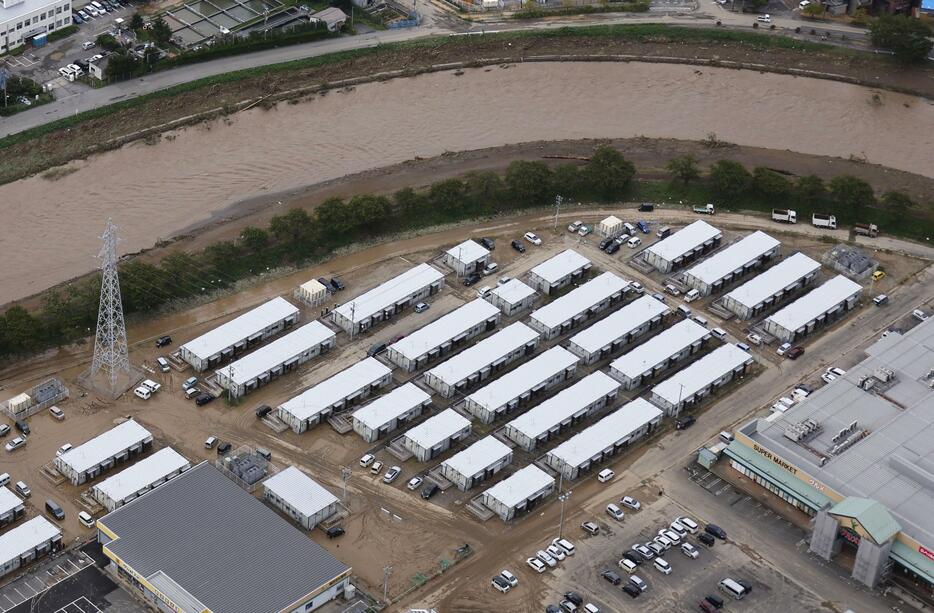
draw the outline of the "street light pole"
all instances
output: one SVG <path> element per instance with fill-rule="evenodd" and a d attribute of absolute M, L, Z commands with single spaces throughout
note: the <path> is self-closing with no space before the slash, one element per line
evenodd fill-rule
<path fill-rule="evenodd" d="M 565 506 L 566 502 L 570 497 L 572 493 L 572 490 L 568 490 L 566 493 L 560 494 L 558 498 L 561 503 L 559 526 L 558 538 L 563 538 L 563 526 L 565 511 Z"/>
<path fill-rule="evenodd" d="M 558 220 L 559 213 L 561 204 L 562 204 L 563 200 L 562 196 L 556 194 L 555 201 L 555 208 L 554 227 L 554 231 L 557 232 Z"/>

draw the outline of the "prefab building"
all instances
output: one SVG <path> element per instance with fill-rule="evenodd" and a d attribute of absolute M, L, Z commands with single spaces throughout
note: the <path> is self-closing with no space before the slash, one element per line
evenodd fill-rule
<path fill-rule="evenodd" d="M 295 291 L 295 298 L 300 301 L 310 306 L 315 306 L 322 303 L 327 299 L 328 293 L 328 288 L 316 279 L 312 279 L 301 285 Z"/>
<path fill-rule="evenodd" d="M 750 319 L 769 309 L 791 293 L 805 286 L 815 279 L 820 269 L 820 264 L 804 254 L 799 252 L 792 255 L 723 296 L 721 302 L 724 307 L 737 314 L 740 319 Z"/>
<path fill-rule="evenodd" d="M 452 482 L 459 490 L 466 491 L 491 478 L 503 468 L 511 463 L 513 458 L 512 449 L 507 445 L 493 436 L 489 435 L 481 439 L 442 463 L 441 468 L 442 476 Z"/>
<path fill-rule="evenodd" d="M 642 296 L 571 337 L 566 348 L 580 357 L 583 364 L 590 364 L 613 355 L 637 338 L 662 325 L 664 319 L 671 311 L 664 303 L 650 296 Z"/>
<path fill-rule="evenodd" d="M 331 313 L 332 321 L 351 334 L 367 330 L 382 321 L 391 319 L 418 301 L 440 292 L 444 284 L 444 274 L 427 264 L 420 264 L 353 299 L 335 308 Z"/>
<path fill-rule="evenodd" d="M 339 411 L 379 389 L 389 384 L 392 380 L 392 374 L 390 369 L 374 358 L 370 357 L 363 360 L 308 389 L 301 394 L 279 405 L 277 412 L 278 417 L 284 421 L 297 433 L 302 433 L 312 426 L 327 418 L 331 413 Z"/>
<path fill-rule="evenodd" d="M 407 431 L 403 436 L 403 446 L 414 454 L 418 461 L 425 462 L 445 451 L 455 442 L 463 439 L 471 433 L 471 421 L 452 409 L 448 408 Z"/>
<path fill-rule="evenodd" d="M 537 346 L 539 334 L 521 322 L 516 322 L 454 356 L 425 373 L 424 378 L 425 383 L 446 398 L 462 392 L 487 379 L 504 369 L 515 360 L 532 354 Z"/>
<path fill-rule="evenodd" d="M 698 291 L 702 296 L 717 293 L 780 254 L 781 242 L 761 231 L 756 231 L 692 267 L 684 273 L 684 283 Z"/>
<path fill-rule="evenodd" d="M 722 234 L 719 230 L 702 220 L 698 220 L 662 240 L 651 245 L 643 251 L 645 261 L 663 273 L 668 273 L 690 263 L 705 253 L 710 252 L 718 246 L 722 238 Z"/>
<path fill-rule="evenodd" d="M 650 401 L 661 408 L 670 416 L 675 416 L 685 408 L 694 405 L 734 378 L 743 375 L 754 360 L 751 354 L 732 344 L 725 344 L 651 389 Z"/>
<path fill-rule="evenodd" d="M 9 574 L 33 561 L 62 548 L 62 534 L 60 530 L 43 516 L 37 516 L 0 535 L 0 577 Z"/>
<path fill-rule="evenodd" d="M 526 513 L 537 507 L 539 503 L 555 490 L 555 478 L 532 463 L 487 490 L 482 495 L 482 503 L 506 522 L 521 514 Z"/>
<path fill-rule="evenodd" d="M 422 390 L 413 383 L 409 382 L 376 399 L 357 410 L 352 415 L 353 428 L 366 442 L 374 442 L 383 436 L 404 426 L 413 419 L 422 414 L 423 410 L 431 405 L 431 398 L 429 394 Z"/>
<path fill-rule="evenodd" d="M 609 216 L 601 221 L 598 226 L 597 231 L 600 236 L 607 237 L 614 237 L 622 233 L 624 226 L 624 221 L 615 216 Z"/>
<path fill-rule="evenodd" d="M 590 260 L 573 250 L 569 249 L 556 255 L 535 267 L 528 273 L 529 285 L 542 293 L 550 294 L 567 285 L 580 279 L 592 265 Z"/>
<path fill-rule="evenodd" d="M 506 283 L 498 286 L 492 290 L 486 299 L 501 310 L 504 315 L 511 316 L 530 308 L 536 299 L 536 291 L 518 279 L 512 279 Z"/>
<path fill-rule="evenodd" d="M 407 372 L 412 372 L 445 355 L 455 351 L 467 343 L 470 339 L 493 329 L 497 326 L 501 316 L 499 309 L 481 298 L 477 298 L 417 330 L 387 347 L 387 358 Z"/>
<path fill-rule="evenodd" d="M 0 527 L 4 527 L 25 515 L 25 509 L 24 502 L 19 497 L 6 487 L 0 487 Z"/>
<path fill-rule="evenodd" d="M 55 468 L 76 486 L 91 480 L 115 466 L 143 453 L 151 447 L 153 440 L 152 434 L 137 422 L 131 419 L 70 450 L 54 459 Z"/>
<path fill-rule="evenodd" d="M 180 356 L 197 371 L 203 371 L 227 361 L 268 339 L 293 326 L 299 321 L 300 315 L 299 309 L 281 297 L 277 297 L 187 343 L 180 347 Z"/>
<path fill-rule="evenodd" d="M 300 327 L 221 369 L 216 370 L 216 379 L 219 385 L 228 390 L 232 397 L 240 397 L 293 370 L 298 366 L 328 351 L 335 346 L 336 334 L 330 329 L 319 321 L 314 321 Z"/>
<path fill-rule="evenodd" d="M 574 427 L 604 407 L 612 403 L 618 395 L 620 383 L 602 372 L 597 371 L 526 412 L 505 425 L 505 436 L 527 451 L 533 451 L 537 445 L 559 436 L 565 431 Z"/>
<path fill-rule="evenodd" d="M 765 320 L 764 325 L 765 331 L 783 341 L 792 342 L 804 337 L 816 329 L 841 317 L 858 304 L 863 287 L 842 275 L 837 275 L 780 310 Z"/>
<path fill-rule="evenodd" d="M 265 500 L 275 507 L 281 510 L 305 529 L 312 530 L 319 523 L 329 518 L 337 512 L 339 503 L 338 498 L 295 466 L 290 466 L 263 481 Z"/>
<path fill-rule="evenodd" d="M 629 447 L 631 443 L 654 431 L 662 420 L 663 412 L 645 400 L 638 397 L 555 448 L 546 455 L 545 463 L 568 479 L 576 479 L 584 472 L 599 465 Z"/>
<path fill-rule="evenodd" d="M 579 358 L 562 347 L 553 347 L 485 386 L 467 397 L 465 403 L 466 410 L 486 424 L 492 423 L 497 417 L 511 413 L 540 395 L 546 390 L 573 376 Z"/>
<path fill-rule="evenodd" d="M 610 272 L 605 272 L 530 314 L 529 325 L 540 332 L 544 339 L 553 339 L 580 325 L 598 313 L 622 301 L 629 282 Z"/>
<path fill-rule="evenodd" d="M 462 243 L 444 252 L 443 258 L 443 262 L 452 268 L 459 277 L 467 276 L 472 273 L 481 271 L 489 261 L 490 257 L 490 251 L 473 240 L 467 240 Z"/>
<path fill-rule="evenodd" d="M 113 510 L 139 497 L 191 468 L 190 462 L 170 447 L 166 447 L 92 487 L 91 492 L 93 498 L 109 511 Z"/>
<path fill-rule="evenodd" d="M 673 364 L 699 351 L 711 334 L 708 330 L 692 320 L 683 320 L 610 363 L 610 374 L 619 381 L 626 390 L 632 389 L 653 378 Z"/>

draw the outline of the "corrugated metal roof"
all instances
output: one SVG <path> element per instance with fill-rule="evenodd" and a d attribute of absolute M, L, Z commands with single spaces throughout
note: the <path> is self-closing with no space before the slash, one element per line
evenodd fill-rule
<path fill-rule="evenodd" d="M 499 462 L 512 453 L 511 448 L 507 445 L 493 436 L 487 435 L 442 463 L 456 472 L 469 478 L 482 472 L 491 466 Z"/>
<path fill-rule="evenodd" d="M 337 497 L 295 466 L 290 466 L 262 482 L 264 487 L 279 497 L 292 507 L 308 517 L 313 516 L 338 501 Z"/>
<path fill-rule="evenodd" d="M 135 421 L 131 419 L 64 453 L 59 459 L 78 473 L 97 465 L 136 444 L 152 439 L 152 434 L 145 428 Z"/>
<path fill-rule="evenodd" d="M 368 385 L 371 385 L 391 373 L 390 369 L 371 356 L 363 360 L 310 388 L 301 394 L 279 405 L 283 410 L 301 420 L 308 419 Z"/>
<path fill-rule="evenodd" d="M 469 399 L 491 411 L 496 409 L 536 387 L 562 371 L 576 364 L 580 359 L 562 347 L 555 346 L 470 395 Z"/>
<path fill-rule="evenodd" d="M 716 237 L 721 235 L 721 231 L 702 220 L 697 220 L 666 238 L 649 246 L 646 250 L 655 254 L 667 261 L 673 261 Z"/>
<path fill-rule="evenodd" d="M 594 353 L 650 321 L 670 311 L 664 303 L 650 296 L 643 296 L 571 337 L 569 342 L 579 347 L 588 353 Z"/>
<path fill-rule="evenodd" d="M 686 271 L 685 275 L 692 276 L 709 285 L 719 281 L 729 274 L 741 270 L 748 264 L 755 261 L 780 246 L 780 241 L 761 231 L 756 231 L 713 255 Z"/>
<path fill-rule="evenodd" d="M 624 291 L 629 285 L 629 281 L 621 278 L 611 272 L 604 272 L 565 295 L 531 313 L 530 318 L 539 322 L 546 328 L 553 329 L 581 314 L 614 295 Z"/>
<path fill-rule="evenodd" d="M 492 293 L 511 305 L 518 303 L 536 293 L 534 289 L 521 281 L 517 279 L 513 279 L 504 284 L 497 286 Z"/>
<path fill-rule="evenodd" d="M 610 367 L 631 379 L 641 375 L 677 353 L 708 336 L 710 332 L 699 324 L 691 320 L 686 319 L 665 330 L 612 362 Z"/>
<path fill-rule="evenodd" d="M 171 447 L 166 447 L 99 483 L 93 487 L 112 500 L 120 501 L 164 478 L 168 475 L 190 466 L 190 462 Z"/>
<path fill-rule="evenodd" d="M 746 307 L 751 309 L 777 293 L 793 285 L 803 278 L 819 270 L 820 264 L 804 254 L 799 252 L 792 255 L 728 293 L 727 296 Z"/>
<path fill-rule="evenodd" d="M 412 409 L 430 400 L 430 395 L 418 387 L 413 383 L 409 382 L 357 409 L 352 415 L 353 419 L 358 420 L 372 430 L 376 430 L 396 418 L 406 413 Z"/>
<path fill-rule="evenodd" d="M 554 283 L 578 270 L 590 265 L 590 260 L 572 249 L 568 249 L 556 255 L 535 267 L 530 272 L 549 283 Z"/>
<path fill-rule="evenodd" d="M 200 336 L 181 346 L 200 359 L 205 360 L 240 341 L 260 332 L 279 321 L 293 315 L 298 315 L 299 309 L 281 297 L 277 297 Z"/>
<path fill-rule="evenodd" d="M 5 563 L 17 558 L 28 551 L 56 536 L 61 536 L 61 531 L 44 517 L 37 516 L 25 522 L 0 535 L 0 563 Z"/>
<path fill-rule="evenodd" d="M 508 424 L 507 428 L 513 428 L 531 439 L 536 438 L 577 413 L 597 400 L 619 389 L 620 383 L 602 372 L 596 371 L 521 415 Z"/>
<path fill-rule="evenodd" d="M 536 493 L 549 486 L 554 484 L 555 478 L 533 464 L 530 464 L 487 490 L 483 494 L 498 501 L 508 508 L 514 507 Z"/>
<path fill-rule="evenodd" d="M 521 322 L 516 322 L 474 345 L 428 371 L 449 385 L 454 385 L 476 372 L 492 364 L 498 360 L 538 338 L 539 334 Z"/>
<path fill-rule="evenodd" d="M 787 330 L 793 331 L 805 325 L 862 290 L 862 286 L 841 275 L 837 275 L 780 310 L 767 319 Z"/>
<path fill-rule="evenodd" d="M 7 487 L 0 487 L 0 515 L 4 514 L 24 504 L 23 501 Z"/>
<path fill-rule="evenodd" d="M 391 345 L 391 349 L 399 353 L 410 360 L 415 360 L 481 324 L 485 321 L 500 315 L 499 309 L 480 297 L 461 306 L 449 313 L 411 333 L 399 341 Z"/>
<path fill-rule="evenodd" d="M 448 408 L 405 432 L 404 436 L 423 449 L 430 449 L 469 426 L 472 422 L 452 409 Z"/>
<path fill-rule="evenodd" d="M 637 398 L 621 407 L 550 451 L 548 455 L 557 458 L 570 466 L 577 467 L 630 435 L 654 420 L 659 419 L 664 413 L 643 398 Z"/>
<path fill-rule="evenodd" d="M 358 322 L 366 319 L 406 298 L 418 290 L 443 279 L 443 274 L 427 264 L 420 264 L 353 299 L 337 307 L 335 311 L 348 320 Z"/>
<path fill-rule="evenodd" d="M 672 404 L 677 404 L 680 399 L 688 398 L 716 380 L 742 365 L 753 361 L 751 354 L 731 344 L 726 344 L 718 348 L 654 387 L 651 392 Z"/>
<path fill-rule="evenodd" d="M 834 515 L 856 519 L 878 545 L 887 541 L 900 531 L 900 527 L 898 523 L 891 515 L 885 507 L 875 500 L 850 496 L 837 503 L 830 509 L 830 513 Z"/>
<path fill-rule="evenodd" d="M 470 264 L 488 255 L 491 252 L 473 240 L 466 240 L 458 245 L 447 250 L 446 253 L 463 264 Z"/>
<path fill-rule="evenodd" d="M 273 368 L 291 359 L 299 356 L 304 352 L 311 349 L 328 340 L 336 337 L 335 333 L 319 321 L 312 321 L 262 347 L 216 372 L 226 377 L 233 373 L 233 381 L 238 384 L 244 384 Z"/>

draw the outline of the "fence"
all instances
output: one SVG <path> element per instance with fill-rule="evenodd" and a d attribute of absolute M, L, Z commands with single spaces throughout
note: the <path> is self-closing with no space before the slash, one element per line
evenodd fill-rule
<path fill-rule="evenodd" d="M 69 396 L 69 390 L 62 381 L 56 378 L 50 378 L 25 392 L 26 399 L 19 395 L 0 404 L 0 411 L 15 420 L 25 419 L 60 402 Z M 19 401 L 14 404 L 14 400 Z"/>
<path fill-rule="evenodd" d="M 265 479 L 279 472 L 274 466 L 248 446 L 243 446 L 232 452 L 217 459 L 214 464 L 222 473 L 243 489 L 252 494 Z"/>
<path fill-rule="evenodd" d="M 412 12 L 408 14 L 408 19 L 392 22 L 387 25 L 387 29 L 398 29 L 419 26 L 422 17 L 416 12 Z"/>

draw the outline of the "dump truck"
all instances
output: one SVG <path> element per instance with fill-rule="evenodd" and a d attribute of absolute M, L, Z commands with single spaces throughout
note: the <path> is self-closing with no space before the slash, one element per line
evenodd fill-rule
<path fill-rule="evenodd" d="M 796 215 L 796 211 L 792 210 L 778 209 L 772 209 L 771 215 L 771 219 L 778 222 L 794 224 L 797 220 Z"/>
<path fill-rule="evenodd" d="M 854 231 L 856 235 L 861 235 L 869 237 L 874 237 L 878 236 L 879 231 L 877 225 L 873 224 L 854 224 Z"/>
<path fill-rule="evenodd" d="M 715 212 L 715 208 L 713 204 L 709 203 L 703 206 L 694 206 L 693 209 L 694 213 L 713 215 Z"/>
<path fill-rule="evenodd" d="M 812 226 L 820 228 L 836 229 L 836 219 L 834 215 L 818 214 L 816 213 L 812 215 Z"/>

